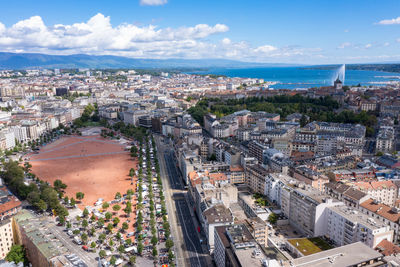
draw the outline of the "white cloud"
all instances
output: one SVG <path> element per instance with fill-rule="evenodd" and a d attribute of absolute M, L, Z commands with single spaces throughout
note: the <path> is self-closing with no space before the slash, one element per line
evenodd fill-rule
<path fill-rule="evenodd" d="M 152 6 L 163 5 L 167 3 L 169 1 L 165 0 L 140 0 L 140 4 L 143 5 L 148 5 Z"/>
<path fill-rule="evenodd" d="M 344 32 L 347 33 L 350 31 L 347 29 L 345 29 Z"/>
<path fill-rule="evenodd" d="M 280 61 L 300 62 L 314 57 L 321 57 L 321 49 L 291 46 L 283 47 L 277 47 L 271 44 L 263 44 L 255 46 L 243 41 L 234 42 L 225 36 L 217 41 L 209 36 L 226 33 L 229 29 L 228 25 L 220 24 L 211 25 L 205 24 L 200 24 L 189 27 L 161 28 L 155 25 L 148 25 L 140 26 L 133 24 L 125 23 L 113 26 L 109 17 L 99 13 L 88 20 L 89 21 L 63 25 L 65 24 L 46 25 L 40 16 L 36 16 L 18 22 L 8 28 L 0 22 L 0 51 L 19 52 L 29 52 L 55 54 L 69 54 L 82 53 L 96 55 L 115 55 L 139 58 L 227 58 L 245 61 L 256 61 L 261 62 Z"/>
<path fill-rule="evenodd" d="M 390 19 L 382 20 L 377 23 L 378 24 L 383 25 L 387 25 L 400 24 L 400 17 L 396 17 L 398 18 Z"/>
<path fill-rule="evenodd" d="M 365 47 L 367 49 L 372 47 L 372 44 L 368 43 L 370 44 L 366 44 Z"/>
<path fill-rule="evenodd" d="M 391 46 L 390 45 L 390 43 L 388 42 L 386 42 L 382 45 L 385 47 Z"/>
<path fill-rule="evenodd" d="M 343 43 L 336 48 L 341 49 L 343 49 L 349 47 L 353 46 L 352 45 L 352 44 L 348 42 L 345 42 Z"/>

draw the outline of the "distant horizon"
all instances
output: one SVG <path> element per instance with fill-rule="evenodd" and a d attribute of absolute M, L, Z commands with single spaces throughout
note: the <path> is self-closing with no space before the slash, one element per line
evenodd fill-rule
<path fill-rule="evenodd" d="M 282 62 L 267 62 L 247 61 L 238 59 L 220 58 L 179 58 L 175 57 L 167 58 L 159 58 L 137 57 L 121 56 L 109 54 L 95 54 L 83 53 L 61 54 L 57 54 L 37 52 L 14 52 L 0 51 L 0 54 L 31 55 L 59 56 L 65 57 L 74 56 L 105 57 L 113 57 L 129 59 L 148 60 L 152 60 L 167 61 L 171 60 L 194 61 L 205 61 L 209 60 L 218 61 L 229 61 L 242 63 L 259 64 L 259 67 L 266 67 L 264 65 L 275 65 L 298 66 L 330 66 L 351 65 L 356 65 L 379 64 L 400 64 L 400 61 L 393 61 L 371 62 L 365 62 L 343 63 L 300 63 L 292 62 L 294 63 Z M 0 67 L 1 65 L 1 58 L 0 60 Z M 236 68 L 235 66 L 231 68 Z"/>

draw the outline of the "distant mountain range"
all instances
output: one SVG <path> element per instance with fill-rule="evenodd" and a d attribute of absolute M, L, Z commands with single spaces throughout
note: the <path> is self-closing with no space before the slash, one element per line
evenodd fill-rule
<path fill-rule="evenodd" d="M 0 52 L 0 69 L 19 69 L 42 68 L 98 68 L 96 69 L 117 68 L 168 69 L 175 69 L 184 68 L 189 69 L 212 68 L 241 68 L 262 67 L 295 66 L 289 64 L 253 63 L 222 59 L 140 59 L 115 56 L 95 56 L 82 54 L 68 55 L 53 55 L 30 53 L 16 53 Z"/>

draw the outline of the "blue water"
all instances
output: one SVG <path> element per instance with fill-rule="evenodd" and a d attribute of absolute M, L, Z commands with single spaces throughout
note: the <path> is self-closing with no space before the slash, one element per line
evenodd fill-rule
<path fill-rule="evenodd" d="M 219 68 L 211 69 L 204 71 L 191 72 L 195 74 L 209 74 L 224 75 L 230 77 L 257 78 L 262 78 L 266 81 L 274 81 L 278 83 L 269 87 L 271 88 L 278 89 L 286 89 L 307 88 L 324 86 L 328 86 L 332 85 L 337 76 L 337 70 L 329 70 L 309 69 L 302 67 L 268 67 L 266 68 L 235 68 L 237 69 Z M 346 70 L 345 75 L 345 85 L 356 85 L 360 83 L 362 85 L 382 85 L 389 81 L 394 80 L 400 81 L 400 73 L 394 73 L 374 71 L 350 70 Z"/>

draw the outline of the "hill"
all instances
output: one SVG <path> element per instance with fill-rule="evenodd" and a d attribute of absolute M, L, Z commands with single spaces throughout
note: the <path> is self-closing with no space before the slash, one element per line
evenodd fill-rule
<path fill-rule="evenodd" d="M 223 68 L 227 67 L 232 68 L 241 68 L 274 66 L 286 66 L 286 64 L 275 64 L 253 63 L 230 60 L 222 59 L 141 59 L 116 56 L 97 56 L 81 54 L 69 55 L 53 55 L 30 53 L 14 53 L 0 52 L 0 69 L 17 69 L 40 68 L 96 68 L 100 69 L 113 68 L 172 68 L 170 69 L 187 68 L 195 69 L 204 68 Z"/>

